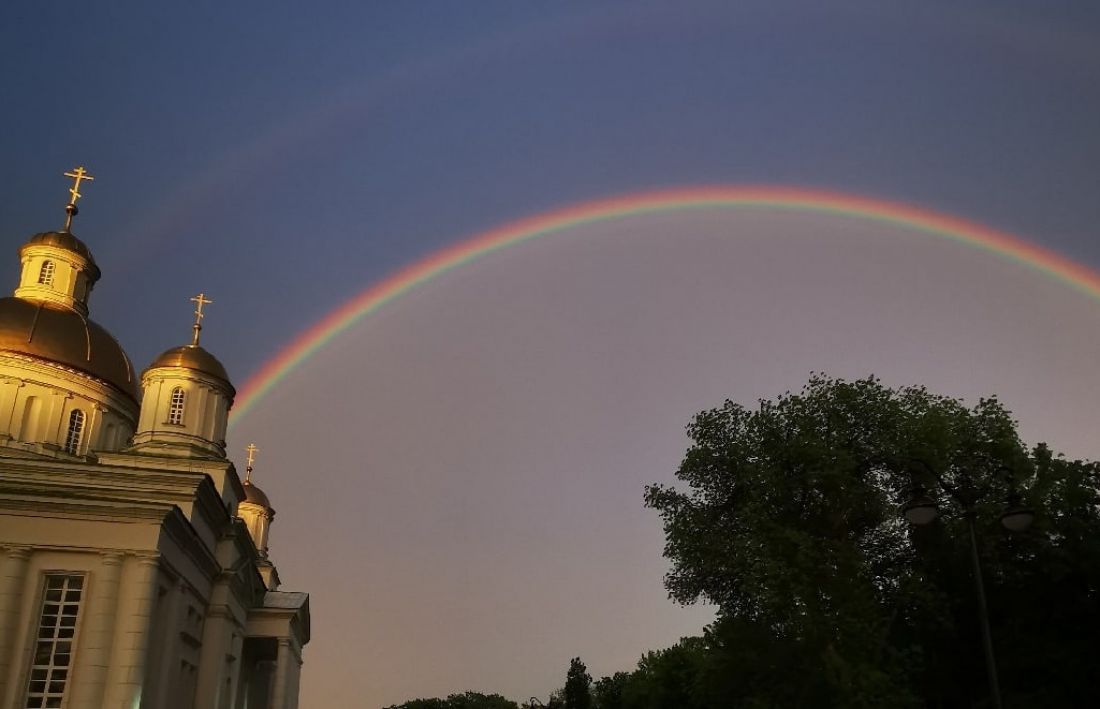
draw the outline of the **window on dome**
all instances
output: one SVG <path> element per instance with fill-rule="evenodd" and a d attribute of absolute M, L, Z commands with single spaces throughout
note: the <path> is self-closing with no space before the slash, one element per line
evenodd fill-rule
<path fill-rule="evenodd" d="M 55 263 L 49 260 L 47 260 L 42 263 L 38 280 L 38 283 L 42 285 L 50 286 L 54 283 Z"/>
<path fill-rule="evenodd" d="M 64 446 L 65 451 L 74 455 L 78 453 L 84 432 L 85 416 L 84 412 L 78 409 L 74 409 L 70 415 L 69 425 Z"/>
<path fill-rule="evenodd" d="M 62 574 L 50 573 L 45 576 L 45 588 L 36 636 L 35 648 L 23 707 L 61 707 L 65 698 L 68 676 L 71 670 L 77 621 L 80 613 L 84 576 L 79 574 Z"/>
<path fill-rule="evenodd" d="M 185 391 L 180 387 L 175 387 L 172 391 L 169 405 L 168 420 L 168 424 L 179 425 L 183 425 L 183 418 L 185 402 Z"/>

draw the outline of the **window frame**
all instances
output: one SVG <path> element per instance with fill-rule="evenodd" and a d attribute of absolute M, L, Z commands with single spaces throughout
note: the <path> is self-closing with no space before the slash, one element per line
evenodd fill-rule
<path fill-rule="evenodd" d="M 71 455 L 79 455 L 80 450 L 85 438 L 85 432 L 87 420 L 87 416 L 84 411 L 78 408 L 73 408 L 70 413 L 68 426 L 66 430 L 66 436 L 63 447 L 64 450 Z"/>
<path fill-rule="evenodd" d="M 38 709 L 42 707 L 65 707 L 67 698 L 67 693 L 74 668 L 80 626 L 88 588 L 88 573 L 81 571 L 52 571 L 43 571 L 36 621 L 34 628 L 27 675 L 20 707 L 26 709 Z M 65 656 L 64 665 L 58 660 Z M 60 648 L 69 652 L 57 652 Z"/>
<path fill-rule="evenodd" d="M 169 401 L 166 424 L 176 426 L 185 426 L 184 419 L 186 409 L 187 391 L 181 386 L 175 386 L 171 391 Z M 176 398 L 178 393 L 179 399 Z"/>
<path fill-rule="evenodd" d="M 56 273 L 56 264 L 52 259 L 47 259 L 42 262 L 39 272 L 37 284 L 42 286 L 53 287 Z"/>

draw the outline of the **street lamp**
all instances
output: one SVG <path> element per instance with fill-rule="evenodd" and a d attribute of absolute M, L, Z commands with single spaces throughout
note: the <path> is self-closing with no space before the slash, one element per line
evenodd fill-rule
<path fill-rule="evenodd" d="M 963 493 L 960 488 L 947 484 L 940 476 L 933 474 L 940 487 L 960 505 L 967 523 L 971 561 L 979 612 L 991 697 L 994 709 L 1002 709 L 1002 704 L 991 633 L 983 577 L 981 569 L 974 523 L 976 516 L 974 505 L 978 501 L 977 496 Z M 907 520 L 915 526 L 926 526 L 939 516 L 939 509 L 935 500 L 925 494 L 923 488 L 915 486 L 908 501 L 902 507 L 902 512 Z M 1000 517 L 1003 526 L 1013 532 L 1022 532 L 1030 526 L 1034 519 L 1034 511 L 1023 505 L 1019 495 L 1014 493 L 1009 496 L 1007 508 Z"/>
<path fill-rule="evenodd" d="M 932 522 L 938 517 L 939 512 L 937 503 L 925 494 L 921 488 L 914 488 L 912 497 L 903 507 L 903 514 L 912 525 L 924 526 Z"/>
<path fill-rule="evenodd" d="M 1004 527 L 1013 532 L 1022 532 L 1029 528 L 1034 520 L 1034 511 L 1022 504 L 1020 496 L 1014 492 L 1009 498 L 1008 503 L 1008 508 L 1001 516 L 1001 521 Z"/>

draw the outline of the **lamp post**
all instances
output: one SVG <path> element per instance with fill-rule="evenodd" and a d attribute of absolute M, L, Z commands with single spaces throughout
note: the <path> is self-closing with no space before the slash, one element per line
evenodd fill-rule
<path fill-rule="evenodd" d="M 994 709 L 1003 709 L 991 632 L 984 582 L 980 563 L 975 526 L 976 511 L 974 507 L 980 496 L 962 490 L 958 487 L 946 483 L 940 476 L 933 474 L 940 487 L 959 504 L 967 525 L 972 569 L 978 605 L 980 623 L 991 698 Z M 938 504 L 919 487 L 913 487 L 911 499 L 901 508 L 905 518 L 914 526 L 926 526 L 939 516 Z M 1013 532 L 1022 532 L 1030 526 L 1034 518 L 1034 511 L 1022 504 L 1019 495 L 1013 493 L 1008 499 L 1008 506 L 1001 516 L 1002 526 Z"/>

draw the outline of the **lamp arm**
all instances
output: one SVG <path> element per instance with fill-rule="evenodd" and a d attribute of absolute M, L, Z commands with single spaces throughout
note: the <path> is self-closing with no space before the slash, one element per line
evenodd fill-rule
<path fill-rule="evenodd" d="M 965 508 L 970 506 L 961 495 L 957 487 L 948 482 L 943 476 L 924 460 L 916 457 L 907 456 L 906 458 L 909 462 L 918 464 L 921 467 L 936 481 L 937 485 L 961 505 Z"/>

